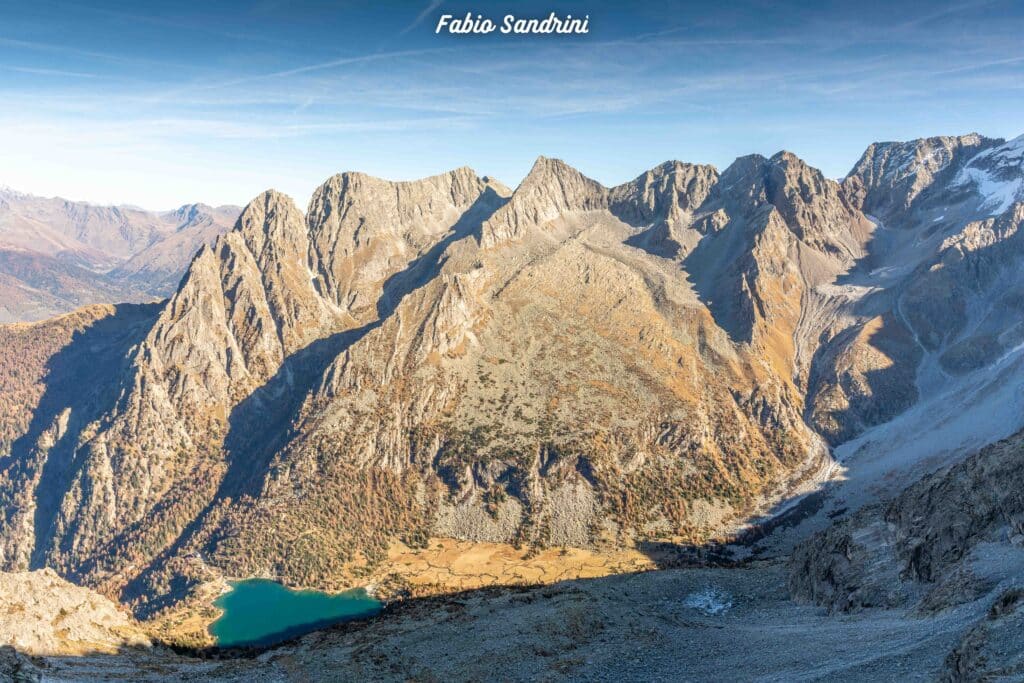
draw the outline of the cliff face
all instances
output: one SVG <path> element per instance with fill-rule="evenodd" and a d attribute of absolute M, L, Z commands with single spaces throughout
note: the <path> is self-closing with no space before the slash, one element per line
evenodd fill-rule
<path fill-rule="evenodd" d="M 914 200 L 898 200 L 892 224 L 879 225 L 860 210 L 901 185 L 881 183 L 894 159 L 870 150 L 847 182 L 835 183 L 790 153 L 740 158 L 720 175 L 713 167 L 668 162 L 619 187 L 605 188 L 561 161 L 541 158 L 514 193 L 466 168 L 419 181 L 392 183 L 353 172 L 332 177 L 315 191 L 305 217 L 286 196 L 269 190 L 245 207 L 234 229 L 198 252 L 173 297 L 158 310 L 121 311 L 65 347 L 72 368 L 67 376 L 93 378 L 88 393 L 51 388 L 27 428 L 18 424 L 0 469 L 0 560 L 7 569 L 47 566 L 150 610 L 177 598 L 190 584 L 222 575 L 270 574 L 298 583 L 340 587 L 381 566 L 392 544 L 420 545 L 429 535 L 540 546 L 620 547 L 651 541 L 698 542 L 730 530 L 792 489 L 820 477 L 830 462 L 824 440 L 841 443 L 909 409 L 936 383 L 983 382 L 982 374 L 1014 349 L 1020 204 L 992 217 L 969 188 L 958 218 L 935 222 Z M 935 288 L 951 293 L 941 316 L 933 312 Z M 988 311 L 979 319 L 956 311 Z"/>
<path fill-rule="evenodd" d="M 831 612 L 853 613 L 874 608 L 900 608 L 928 618 L 951 613 L 965 604 L 966 615 L 981 608 L 981 615 L 968 622 L 959 641 L 946 656 L 940 681 L 1015 680 L 1024 672 L 1024 662 L 1020 655 L 1021 598 L 1024 594 L 1024 498 L 1023 494 L 1024 434 L 1020 433 L 983 449 L 955 465 L 923 478 L 892 500 L 867 507 L 799 544 L 790 561 L 789 589 L 795 599 L 825 606 Z"/>
<path fill-rule="evenodd" d="M 126 647 L 150 647 L 150 641 L 138 624 L 120 607 L 108 599 L 63 580 L 53 570 L 45 569 L 33 572 L 0 574 L 0 642 L 14 647 L 18 652 L 34 656 L 74 655 L 112 653 Z M 8 673 L 1 668 L 0 673 Z"/>
<path fill-rule="evenodd" d="M 937 196 L 965 165 L 981 152 L 992 149 L 1003 141 L 991 139 L 975 134 L 961 136 L 924 138 L 905 142 L 883 142 L 870 145 L 844 181 L 844 189 L 854 203 L 866 212 L 886 222 L 906 216 L 932 201 L 948 205 L 967 197 L 966 192 L 951 196 L 947 193 L 941 198 Z"/>
<path fill-rule="evenodd" d="M 802 544 L 792 556 L 790 588 L 795 597 L 827 606 L 834 611 L 849 611 L 871 607 L 904 605 L 917 600 L 927 609 L 939 609 L 975 597 L 998 583 L 993 572 L 1005 571 L 1008 567 L 986 566 L 984 554 L 993 555 L 993 545 L 1005 545 L 1008 553 L 1018 552 L 1024 543 L 1024 498 L 1021 493 L 1021 463 L 1024 458 L 1024 436 L 1019 434 L 986 448 L 953 467 L 934 473 L 909 487 L 892 501 L 868 507 Z M 1011 573 L 1020 571 L 1021 564 L 1009 563 Z"/>

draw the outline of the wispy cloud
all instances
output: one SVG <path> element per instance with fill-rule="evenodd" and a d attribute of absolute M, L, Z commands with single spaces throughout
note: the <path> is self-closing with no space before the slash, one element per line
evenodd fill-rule
<path fill-rule="evenodd" d="M 232 41 L 252 42 L 268 45 L 287 45 L 285 41 L 276 40 L 265 34 L 224 30 L 222 22 L 197 20 L 192 21 L 177 19 L 168 16 L 127 11 L 76 3 L 57 2 L 53 0 L 36 0 L 37 3 L 47 4 L 65 11 L 85 12 L 116 20 L 128 26 L 148 25 L 211 36 Z"/>
<path fill-rule="evenodd" d="M 193 90 L 218 90 L 267 81 L 309 74 L 354 65 L 422 57 L 455 52 L 457 48 L 427 48 L 374 53 L 345 57 L 313 63 L 291 68 L 202 83 L 193 83 L 165 93 L 165 98 L 175 97 L 181 93 Z"/>
<path fill-rule="evenodd" d="M 416 16 L 412 22 L 399 32 L 400 35 L 405 35 L 420 25 L 432 14 L 441 7 L 443 0 L 431 0 L 427 6 Z"/>
<path fill-rule="evenodd" d="M 827 4 L 815 12 L 791 13 L 781 3 L 741 0 L 720 10 L 707 0 L 706 11 L 627 12 L 609 2 L 594 1 L 594 35 L 578 39 L 436 38 L 426 24 L 444 7 L 439 0 L 406 3 L 406 16 L 367 4 L 359 10 L 264 0 L 233 13 L 233 23 L 220 22 L 224 8 L 175 7 L 156 14 L 144 5 L 109 11 L 62 4 L 60 12 L 5 23 L 0 40 L 0 143 L 22 173 L 97 187 L 98 180 L 78 168 L 106 166 L 105 180 L 151 195 L 161 189 L 169 167 L 190 166 L 195 186 L 249 187 L 250 179 L 281 177 L 298 187 L 320 174 L 356 167 L 394 178 L 496 159 L 496 167 L 484 169 L 512 183 L 539 152 L 602 166 L 612 180 L 642 169 L 641 155 L 728 164 L 730 155 L 789 147 L 845 171 L 863 140 L 979 128 L 993 135 L 1009 134 L 1024 100 L 1024 53 L 1019 48 L 1020 14 L 1009 0 L 936 1 L 927 12 L 905 0 L 891 0 L 876 16 Z M 356 30 L 343 21 L 318 25 L 346 12 L 373 20 Z M 122 25 L 134 29 L 129 41 L 109 39 Z M 95 21 L 94 31 L 78 30 L 73 21 Z M 236 195 L 207 199 L 239 201 Z M 64 44 L 56 36 L 76 36 Z"/>
<path fill-rule="evenodd" d="M 93 73 L 36 67 L 28 67 L 5 65 L 0 65 L 0 69 L 12 72 L 36 75 L 76 78 L 97 78 L 99 74 Z"/>
<path fill-rule="evenodd" d="M 945 75 L 985 69 L 1024 63 L 1024 56 L 1016 56 L 1008 58 L 968 63 L 952 68 L 942 69 L 933 72 L 934 75 Z"/>
<path fill-rule="evenodd" d="M 144 64 L 182 67 L 181 63 L 174 63 L 161 60 L 155 60 L 141 56 L 85 49 L 79 48 L 65 44 L 33 40 L 26 40 L 0 36 L 0 47 L 4 47 L 35 52 L 49 53 L 125 65 L 135 65 Z"/>
<path fill-rule="evenodd" d="M 127 141 L 132 145 L 167 140 L 191 146 L 213 139 L 246 140 L 254 141 L 292 138 L 314 135 L 344 133 L 348 134 L 405 131 L 449 130 L 463 127 L 469 120 L 459 117 L 414 118 L 412 119 L 329 121 L 294 123 L 272 122 L 241 122 L 227 119 L 179 118 L 149 118 L 90 121 L 75 119 L 28 122 L 14 118 L 0 119 L 4 136 L 26 135 L 53 142 L 70 142 L 77 145 L 114 144 Z"/>
<path fill-rule="evenodd" d="M 992 5 L 1006 0 L 970 0 L 972 1 L 958 3 L 944 7 L 940 5 L 936 5 L 937 9 L 922 12 L 918 12 L 916 16 L 900 24 L 898 28 L 915 28 L 926 25 L 947 17 L 969 11 L 976 10 L 982 7 Z"/>

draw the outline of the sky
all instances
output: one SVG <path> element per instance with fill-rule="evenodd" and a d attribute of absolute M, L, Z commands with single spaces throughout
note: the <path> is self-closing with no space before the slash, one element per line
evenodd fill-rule
<path fill-rule="evenodd" d="M 165 210 L 189 202 L 242 204 L 269 187 L 286 192 L 304 207 L 315 188 L 333 173 L 358 170 L 396 181 L 423 177 L 466 165 L 515 187 L 539 155 L 561 158 L 607 186 L 623 182 L 670 158 L 725 167 L 739 155 L 791 150 L 832 177 L 843 177 L 870 142 L 976 131 L 997 138 L 1024 134 L 1024 2 L 1013 0 L 788 2 L 784 0 L 652 0 L 646 2 L 490 0 L 340 1 L 65 2 L 0 0 L 0 184 L 34 194 Z M 589 16 L 590 34 L 566 36 L 452 35 L 434 33 L 440 14 L 543 17 L 550 12 Z"/>

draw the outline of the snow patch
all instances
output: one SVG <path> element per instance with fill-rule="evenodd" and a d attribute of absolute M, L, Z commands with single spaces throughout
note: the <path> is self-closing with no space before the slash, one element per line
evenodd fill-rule
<path fill-rule="evenodd" d="M 697 610 L 709 616 L 716 616 L 724 613 L 730 609 L 733 605 L 732 598 L 729 594 L 716 587 L 709 586 L 699 591 L 687 595 L 682 604 L 688 608 Z"/>
<path fill-rule="evenodd" d="M 973 185 L 983 199 L 983 207 L 990 211 L 990 215 L 998 215 L 1009 209 L 1015 202 L 1024 200 L 1024 134 L 999 146 L 982 152 L 973 157 L 957 175 L 953 183 L 954 186 Z"/>
<path fill-rule="evenodd" d="M 990 211 L 990 215 L 998 215 L 1009 209 L 1017 199 L 1024 196 L 1024 177 L 1002 180 L 995 178 L 990 172 L 975 168 L 965 168 L 958 175 L 956 185 L 962 185 L 970 183 L 974 185 L 977 192 L 983 197 L 983 207 Z"/>

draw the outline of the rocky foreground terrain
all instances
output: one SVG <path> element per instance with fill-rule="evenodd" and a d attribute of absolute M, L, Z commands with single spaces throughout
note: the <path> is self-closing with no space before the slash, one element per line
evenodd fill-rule
<path fill-rule="evenodd" d="M 58 320 L 4 329 L 12 355 L 37 348 L 36 361 L 0 375 L 9 402 L 0 470 L 0 567 L 18 572 L 47 567 L 130 608 L 165 640 L 202 644 L 203 634 L 180 631 L 226 577 L 271 576 L 293 585 L 331 589 L 371 583 L 385 596 L 408 598 L 365 627 L 349 626 L 244 660 L 196 661 L 132 647 L 102 659 L 105 674 L 143 670 L 189 675 L 307 678 L 340 670 L 361 678 L 447 678 L 500 665 L 511 679 L 547 677 L 702 679 L 723 672 L 760 680 L 1013 677 L 1020 525 L 1015 479 L 1024 417 L 1024 242 L 1024 138 L 1006 141 L 968 135 L 871 145 L 844 181 L 833 182 L 792 154 L 742 157 L 725 169 L 669 161 L 618 187 L 605 188 L 559 160 L 542 158 L 514 192 L 465 168 L 419 181 L 394 183 L 351 172 L 333 177 L 316 190 L 304 214 L 285 196 L 269 190 L 245 207 L 234 229 L 200 250 L 166 304 L 89 309 Z M 71 679 L 89 658 L 29 662 Z M 438 598 L 455 590 L 554 581 L 555 588 L 496 589 Z M 630 572 L 711 561 L 741 568 Z M 750 663 L 750 641 L 775 654 Z"/>
<path fill-rule="evenodd" d="M 230 206 L 212 207 L 201 204 L 189 204 L 172 211 L 152 212 L 130 207 L 107 207 L 55 198 L 43 198 L 0 188 L 0 322 L 41 320 L 91 304 L 150 301 L 172 293 L 196 250 L 231 228 L 241 209 Z"/>
<path fill-rule="evenodd" d="M 139 627 L 121 607 L 89 590 L 66 582 L 48 568 L 34 572 L 0 574 L 0 593 L 3 597 L 3 605 L 0 609 L 0 641 L 28 655 L 85 654 L 101 652 L 115 653 L 119 647 L 148 647 L 152 644 Z"/>
<path fill-rule="evenodd" d="M 862 681 L 868 680 L 1015 681 L 1024 677 L 1020 619 L 1024 618 L 1024 546 L 1020 532 L 1021 499 L 1015 479 L 1024 468 L 1024 437 L 1018 434 L 914 485 L 888 504 L 870 506 L 799 545 L 788 562 L 766 558 L 727 568 L 665 569 L 535 587 L 486 589 L 397 603 L 373 620 L 331 628 L 261 652 L 188 654 L 150 646 L 140 628 L 106 600 L 63 581 L 50 570 L 0 576 L 0 595 L 8 606 L 5 639 L 19 648 L 0 651 L 0 669 L 17 680 L 311 680 L 623 680 Z"/>

